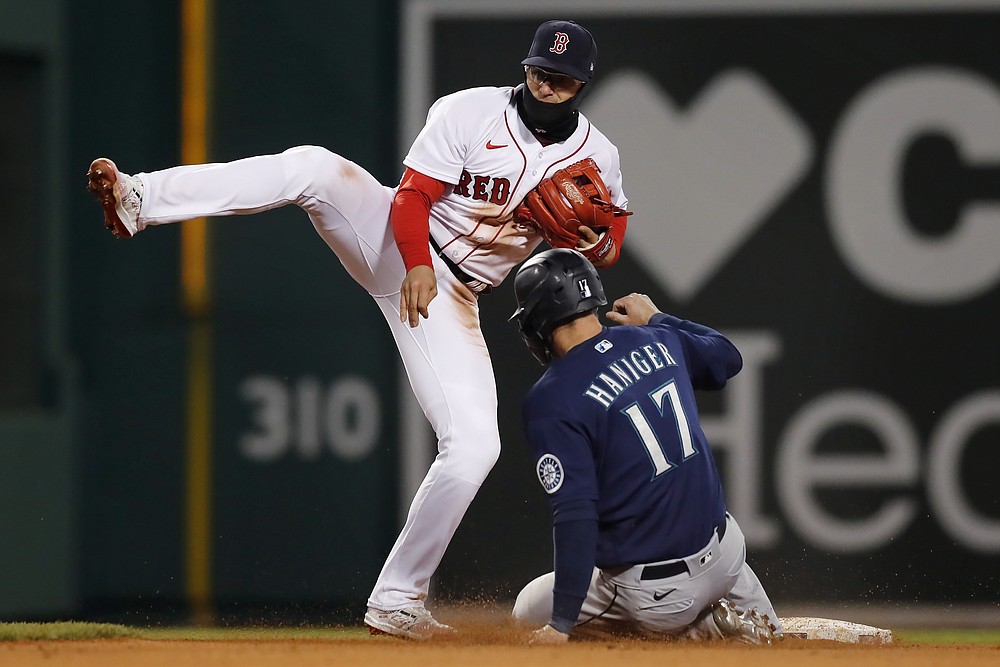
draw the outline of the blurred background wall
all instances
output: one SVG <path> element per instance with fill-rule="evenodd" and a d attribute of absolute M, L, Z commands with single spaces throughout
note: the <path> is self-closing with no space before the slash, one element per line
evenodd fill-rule
<path fill-rule="evenodd" d="M 313 143 L 344 154 L 390 185 L 398 181 L 401 160 L 435 97 L 472 85 L 515 85 L 535 26 L 549 17 L 574 18 L 593 30 L 599 45 L 598 70 L 583 111 L 619 146 L 632 217 L 622 261 L 604 274 L 609 296 L 646 291 L 663 309 L 722 328 L 742 347 L 746 368 L 723 394 L 703 396 L 703 423 L 718 453 L 730 506 L 747 534 L 752 562 L 780 609 L 836 604 L 1000 608 L 1000 500 L 994 479 L 1000 462 L 1000 29 L 1000 2 L 559 1 L 259 2 L 212 1 L 208 37 L 207 158 L 218 162 Z M 193 313 L 182 301 L 181 275 L 186 257 L 179 225 L 155 229 L 126 242 L 112 239 L 84 185 L 89 161 L 106 154 L 128 173 L 179 165 L 187 130 L 181 115 L 185 48 L 181 0 L 94 6 L 62 0 L 0 2 L 0 453 L 0 620 L 115 617 L 138 623 L 194 617 L 276 622 L 298 617 L 355 623 L 434 446 L 399 369 L 395 349 L 378 309 L 349 278 L 297 208 L 207 224 L 208 310 Z M 434 599 L 507 603 L 525 582 L 551 568 L 549 515 L 519 431 L 520 398 L 540 370 L 507 322 L 514 298 L 508 284 L 480 301 L 498 378 L 504 454 L 460 528 L 431 588 Z"/>

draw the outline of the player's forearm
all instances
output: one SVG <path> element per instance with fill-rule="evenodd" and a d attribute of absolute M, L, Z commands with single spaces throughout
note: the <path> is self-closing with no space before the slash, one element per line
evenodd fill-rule
<path fill-rule="evenodd" d="M 429 244 L 429 205 L 421 193 L 406 190 L 398 192 L 394 199 L 390 215 L 394 238 L 403 260 L 407 271 L 419 265 L 432 266 Z"/>
<path fill-rule="evenodd" d="M 556 522 L 553 527 L 555 581 L 553 589 L 553 610 L 550 624 L 559 631 L 569 634 L 576 622 L 589 588 L 593 572 L 598 533 L 596 513 L 590 518 L 577 518 Z M 580 513 L 573 513 L 578 516 L 590 513 L 586 510 Z"/>
<path fill-rule="evenodd" d="M 421 265 L 432 266 L 429 244 L 429 215 L 432 204 L 443 194 L 446 184 L 407 168 L 395 195 L 390 213 L 390 219 L 396 244 L 402 257 L 407 271 Z"/>
<path fill-rule="evenodd" d="M 612 266 L 617 262 L 621 255 L 621 251 L 627 226 L 627 218 L 623 216 L 618 216 L 600 239 L 594 246 L 582 253 L 598 268 L 602 269 Z"/>
<path fill-rule="evenodd" d="M 698 336 L 704 336 L 723 337 L 720 333 L 713 328 L 691 321 L 682 319 L 670 314 L 661 312 L 653 314 L 648 322 L 651 324 L 667 324 L 673 327 Z"/>
<path fill-rule="evenodd" d="M 692 350 L 690 369 L 692 385 L 697 389 L 717 390 L 723 388 L 729 379 L 735 376 L 742 368 L 743 362 L 741 354 L 734 344 L 719 332 L 707 326 L 694 322 L 680 319 L 672 315 L 664 313 L 656 313 L 650 319 L 650 324 L 667 324 L 690 335 L 687 339 Z"/>

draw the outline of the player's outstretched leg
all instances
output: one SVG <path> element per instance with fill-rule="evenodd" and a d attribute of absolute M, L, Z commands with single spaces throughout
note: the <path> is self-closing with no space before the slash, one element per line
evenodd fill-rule
<path fill-rule="evenodd" d="M 117 238 L 130 238 L 143 229 L 145 225 L 139 223 L 139 213 L 142 201 L 143 187 L 141 180 L 137 177 L 121 173 L 117 168 L 114 162 L 107 158 L 98 158 L 92 162 L 88 171 L 88 189 L 95 195 L 103 209 L 105 225 Z"/>

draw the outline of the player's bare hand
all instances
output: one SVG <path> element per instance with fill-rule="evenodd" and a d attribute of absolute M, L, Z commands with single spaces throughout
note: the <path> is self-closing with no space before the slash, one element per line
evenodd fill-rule
<path fill-rule="evenodd" d="M 602 232 L 598 232 L 589 226 L 581 225 L 578 229 L 579 239 L 575 247 L 575 249 L 585 254 L 592 262 L 596 268 L 604 268 L 611 265 L 616 261 L 618 251 L 617 247 L 613 245 L 608 253 L 598 261 L 586 253 L 587 251 L 595 247 L 605 239 L 606 231 Z"/>
<path fill-rule="evenodd" d="M 652 316 L 661 312 L 646 294 L 632 293 L 615 301 L 612 306 L 612 310 L 605 314 L 606 319 L 616 324 L 623 325 L 647 325 Z"/>
<path fill-rule="evenodd" d="M 428 318 L 428 305 L 436 296 L 438 291 L 436 277 L 432 267 L 424 265 L 418 265 L 408 271 L 401 285 L 400 306 L 400 322 L 409 322 L 410 327 L 418 326 L 420 316 Z"/>
<path fill-rule="evenodd" d="M 549 624 L 530 633 L 528 640 L 528 645 L 554 645 L 567 643 L 569 640 L 569 635 L 559 631 Z"/>
<path fill-rule="evenodd" d="M 601 239 L 601 235 L 589 226 L 581 225 L 578 229 L 578 231 L 580 238 L 576 245 L 576 249 L 582 251 L 594 247 Z"/>

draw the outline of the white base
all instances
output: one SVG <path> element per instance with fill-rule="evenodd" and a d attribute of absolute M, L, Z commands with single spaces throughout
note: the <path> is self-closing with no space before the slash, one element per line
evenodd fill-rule
<path fill-rule="evenodd" d="M 789 617 L 781 619 L 784 629 L 784 636 L 788 637 L 813 640 L 817 639 L 848 643 L 871 644 L 892 644 L 892 634 L 891 630 L 846 621 L 811 617 Z"/>

